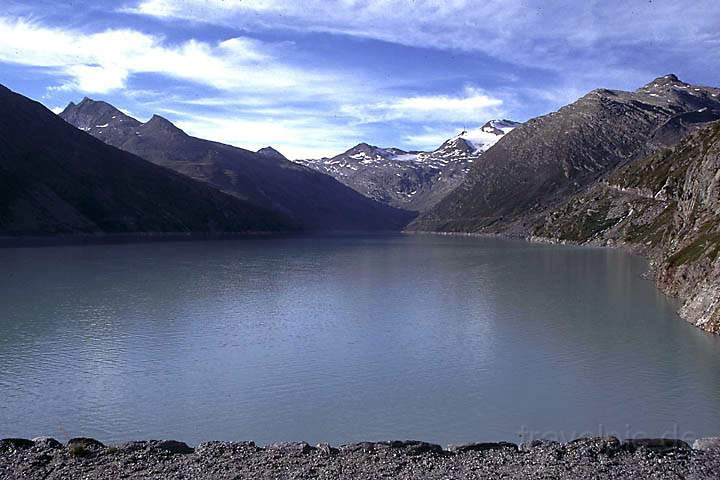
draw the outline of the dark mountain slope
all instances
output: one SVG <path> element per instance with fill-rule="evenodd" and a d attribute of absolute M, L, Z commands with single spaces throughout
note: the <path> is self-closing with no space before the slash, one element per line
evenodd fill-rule
<path fill-rule="evenodd" d="M 679 297 L 685 302 L 679 313 L 688 320 L 709 332 L 720 333 L 720 122 L 715 122 L 687 138 L 676 147 L 663 150 L 617 170 L 606 181 L 598 183 L 570 198 L 564 205 L 548 213 L 534 229 L 535 236 L 554 240 L 606 245 L 623 245 L 650 256 L 660 287 L 668 293 Z"/>
<path fill-rule="evenodd" d="M 109 146 L 69 125 L 40 104 L 0 86 L 0 233 L 8 235 L 36 235 L 74 233 L 189 232 L 232 232 L 286 230 L 291 228 L 289 221 L 278 215 L 237 199 L 208 186 Z"/>
<path fill-rule="evenodd" d="M 277 152 L 273 153 L 266 149 L 259 153 L 189 136 L 166 119 L 156 115 L 147 122 L 142 123 L 124 114 L 109 104 L 86 98 L 79 104 L 70 103 L 61 116 L 67 122 L 114 146 L 198 180 L 206 182 L 228 193 L 256 204 L 289 215 L 306 229 L 317 230 L 400 230 L 414 217 L 412 213 L 385 206 L 366 198 L 330 177 L 289 161 Z"/>
<path fill-rule="evenodd" d="M 506 135 L 483 155 L 483 161 L 473 165 L 465 181 L 432 209 L 419 217 L 409 228 L 415 230 L 526 233 L 532 217 L 541 213 L 550 206 L 562 203 L 569 196 L 601 178 L 614 168 L 642 157 L 662 146 L 672 144 L 694 129 L 713 119 L 720 118 L 720 89 L 694 86 L 681 82 L 673 75 L 666 75 L 633 92 L 598 89 L 556 112 L 530 120 Z"/>

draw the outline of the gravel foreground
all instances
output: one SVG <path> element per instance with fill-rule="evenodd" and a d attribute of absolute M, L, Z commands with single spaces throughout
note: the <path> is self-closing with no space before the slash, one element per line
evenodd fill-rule
<path fill-rule="evenodd" d="M 438 445 L 413 441 L 405 441 L 349 444 L 335 448 L 323 443 L 314 447 L 304 443 L 284 443 L 258 447 L 252 442 L 206 442 L 194 449 L 181 442 L 167 440 L 133 442 L 107 447 L 96 440 L 84 438 L 71 439 L 65 446 L 52 438 L 0 440 L 0 479 L 30 479 L 322 479 L 475 479 L 496 478 L 519 479 L 645 479 L 720 479 L 720 437 L 697 440 L 692 447 L 680 440 L 650 439 L 620 441 L 613 437 L 603 438 L 581 438 L 566 444 L 548 441 L 536 441 L 518 446 L 510 443 L 479 443 L 443 448 Z"/>

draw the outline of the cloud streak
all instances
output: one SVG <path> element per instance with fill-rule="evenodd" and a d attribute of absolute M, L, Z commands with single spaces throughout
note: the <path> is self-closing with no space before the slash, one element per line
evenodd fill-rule
<path fill-rule="evenodd" d="M 632 73 L 634 68 L 623 61 L 626 50 L 641 47 L 666 49 L 672 52 L 712 52 L 719 39 L 720 9 L 714 0 L 699 0 L 691 3 L 662 0 L 650 2 L 632 2 L 556 0 L 537 2 L 522 0 L 487 0 L 481 3 L 469 0 L 451 0 L 440 2 L 433 0 L 372 0 L 360 2 L 350 0 L 289 2 L 282 0 L 142 0 L 125 11 L 165 19 L 181 19 L 229 25 L 251 29 L 299 29 L 305 31 L 327 32 L 374 39 L 416 47 L 477 52 L 510 63 L 559 71 L 572 75 L 597 76 L 604 71 Z M 696 61 L 708 61 L 706 56 Z"/>
<path fill-rule="evenodd" d="M 341 111 L 357 119 L 362 123 L 383 122 L 402 119 L 407 121 L 422 122 L 432 121 L 453 122 L 461 122 L 473 119 L 493 118 L 501 116 L 505 113 L 502 108 L 503 100 L 493 97 L 476 87 L 468 85 L 460 95 L 426 95 L 402 97 L 380 102 L 360 105 L 347 105 L 342 107 Z"/>
<path fill-rule="evenodd" d="M 21 19 L 0 19 L 0 61 L 49 68 L 67 79 L 60 87 L 93 93 L 105 93 L 125 87 L 130 76 L 153 73 L 201 84 L 221 90 L 264 91 L 290 89 L 313 83 L 321 84 L 329 80 L 321 75 L 300 71 L 273 61 L 272 46 L 249 38 L 235 37 L 213 44 L 192 39 L 176 45 L 167 44 L 163 38 L 130 29 L 110 29 L 95 33 L 88 33 L 44 26 Z"/>

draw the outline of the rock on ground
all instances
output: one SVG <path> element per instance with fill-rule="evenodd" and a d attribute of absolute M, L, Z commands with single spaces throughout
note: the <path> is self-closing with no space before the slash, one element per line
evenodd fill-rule
<path fill-rule="evenodd" d="M 74 439 L 66 445 L 44 438 L 33 441 L 14 439 L 0 440 L 0 479 L 24 480 L 45 479 L 252 479 L 368 479 L 385 478 L 408 479 L 482 479 L 497 478 L 530 479 L 546 478 L 559 479 L 591 478 L 600 479 L 680 479 L 720 479 L 720 453 L 714 438 L 695 442 L 702 449 L 692 449 L 684 442 L 676 440 L 646 439 L 621 442 L 611 438 L 581 438 L 566 444 L 547 441 L 536 441 L 518 446 L 510 443 L 479 443 L 455 446 L 446 450 L 437 445 L 414 441 L 368 442 L 332 447 L 324 443 L 314 447 L 304 443 L 280 443 L 258 448 L 253 442 L 206 442 L 194 449 L 178 441 L 153 441 L 133 442 L 105 447 L 91 439 Z"/>

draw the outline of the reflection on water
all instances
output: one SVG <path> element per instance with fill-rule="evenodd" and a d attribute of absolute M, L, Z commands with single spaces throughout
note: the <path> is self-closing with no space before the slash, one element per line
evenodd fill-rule
<path fill-rule="evenodd" d="M 14 249 L 0 249 L 3 273 L 0 289 L 0 436 L 94 436 L 107 441 L 163 437 L 195 442 L 211 439 L 270 441 L 291 440 L 346 442 L 362 440 L 415 438 L 442 443 L 501 439 L 517 441 L 521 429 L 559 437 L 604 431 L 621 435 L 712 435 L 720 431 L 720 342 L 675 317 L 673 305 L 642 277 L 644 261 L 612 250 L 531 245 L 521 242 L 486 239 L 399 235 L 385 236 L 269 239 Z"/>

